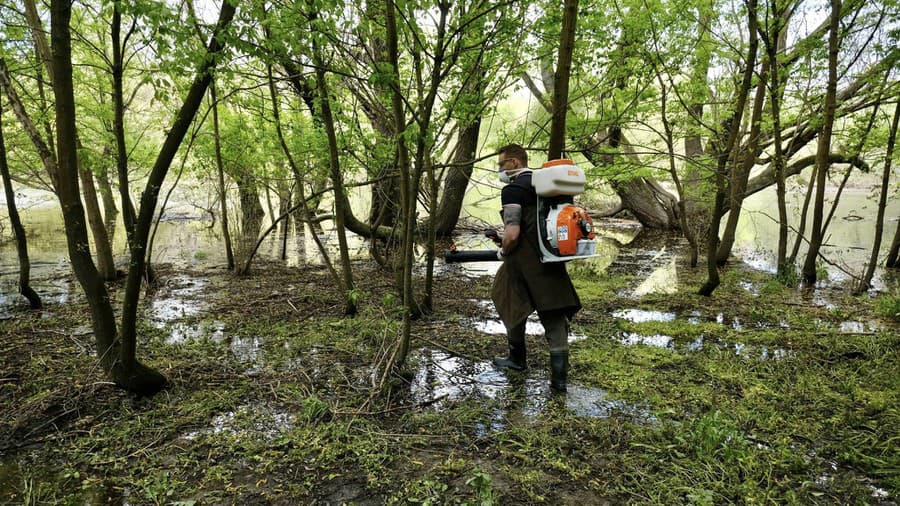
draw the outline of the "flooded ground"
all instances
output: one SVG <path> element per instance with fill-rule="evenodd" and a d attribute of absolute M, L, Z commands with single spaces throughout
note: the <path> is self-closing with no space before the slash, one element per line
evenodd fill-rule
<path fill-rule="evenodd" d="M 896 373 L 900 363 L 897 323 L 878 312 L 875 298 L 849 298 L 834 280 L 809 293 L 777 285 L 760 266 L 730 265 L 715 298 L 700 298 L 694 291 L 704 272 L 686 267 L 679 237 L 644 232 L 632 222 L 605 221 L 599 259 L 568 266 L 585 307 L 570 328 L 571 368 L 567 395 L 550 392 L 547 345 L 537 316 L 527 321 L 528 369 L 523 374 L 497 371 L 490 358 L 505 352 L 504 330 L 489 299 L 491 278 L 499 263 L 437 265 L 435 314 L 414 321 L 412 350 L 404 370 L 385 376 L 384 358 L 391 355 L 399 327 L 390 274 L 361 259 L 353 264 L 361 296 L 361 315 L 344 318 L 333 281 L 298 242 L 287 262 L 276 262 L 271 244 L 250 276 L 236 279 L 222 270 L 213 230 L 189 227 L 181 214 L 170 239 L 158 236 L 159 283 L 142 298 L 139 356 L 171 379 L 170 388 L 152 399 L 136 399 L 111 385 L 96 365 L 93 338 L 84 301 L 63 260 L 40 257 L 34 280 L 48 307 L 39 313 L 28 312 L 12 290 L 15 281 L 4 249 L 0 297 L 0 409 L 0 502 L 92 504 L 213 504 L 238 502 L 286 504 L 485 503 L 529 504 L 798 502 L 895 504 L 898 494 L 896 442 L 900 420 Z M 457 246 L 471 250 L 491 246 L 475 231 L 456 238 Z M 177 241 L 186 241 L 186 253 L 176 253 Z M 385 377 L 383 393 L 371 390 Z"/>

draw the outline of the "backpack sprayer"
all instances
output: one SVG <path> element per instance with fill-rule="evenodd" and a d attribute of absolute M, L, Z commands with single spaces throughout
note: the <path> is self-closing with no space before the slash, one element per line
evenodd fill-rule
<path fill-rule="evenodd" d="M 571 159 L 560 159 L 544 163 L 541 169 L 532 173 L 532 182 L 537 198 L 537 240 L 541 262 L 545 263 L 560 262 L 597 256 L 595 252 L 596 245 L 594 241 L 595 235 L 592 220 L 584 208 L 575 205 L 573 197 L 583 192 L 586 179 L 583 171 L 577 167 Z M 445 262 L 450 263 L 489 261 L 499 261 L 496 250 L 459 251 L 452 247 L 444 254 Z M 499 239 L 496 231 L 491 230 L 485 234 L 495 241 Z"/>

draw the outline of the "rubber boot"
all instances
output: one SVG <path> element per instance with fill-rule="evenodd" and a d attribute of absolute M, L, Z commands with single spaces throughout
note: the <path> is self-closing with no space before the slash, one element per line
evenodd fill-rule
<path fill-rule="evenodd" d="M 508 357 L 497 357 L 493 359 L 494 365 L 502 369 L 508 369 L 518 371 L 522 371 L 526 369 L 526 356 L 525 341 L 519 342 L 508 341 L 509 350 Z"/>
<path fill-rule="evenodd" d="M 559 392 L 567 392 L 567 375 L 569 363 L 568 358 L 569 354 L 567 350 L 562 351 L 551 351 L 550 354 L 551 379 L 550 384 L 551 388 Z"/>

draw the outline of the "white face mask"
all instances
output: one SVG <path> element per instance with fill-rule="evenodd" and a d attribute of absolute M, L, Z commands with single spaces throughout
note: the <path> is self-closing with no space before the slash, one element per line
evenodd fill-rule
<path fill-rule="evenodd" d="M 501 170 L 498 171 L 498 178 L 501 183 L 507 184 L 511 182 L 516 177 L 526 171 L 530 172 L 530 169 L 526 168 L 517 169 L 508 171 Z"/>

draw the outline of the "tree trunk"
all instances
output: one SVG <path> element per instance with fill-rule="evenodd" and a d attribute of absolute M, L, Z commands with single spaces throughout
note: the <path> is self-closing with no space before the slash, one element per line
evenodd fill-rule
<path fill-rule="evenodd" d="M 93 238 L 96 252 L 98 272 L 104 280 L 109 281 L 116 279 L 116 272 L 112 252 L 111 242 L 105 226 L 104 219 L 99 204 L 93 178 L 93 172 L 88 168 L 84 167 L 81 157 L 77 159 L 78 169 L 88 221 Z M 82 149 L 80 139 L 76 138 L 77 149 Z"/>
<path fill-rule="evenodd" d="M 756 163 L 756 159 L 760 152 L 760 138 L 763 108 L 766 95 L 766 85 L 769 63 L 764 61 L 759 76 L 750 119 L 751 125 L 746 147 L 742 148 L 740 156 L 735 159 L 734 169 L 729 177 L 728 186 L 730 191 L 727 222 L 720 241 L 716 261 L 720 266 L 724 265 L 730 256 L 734 241 L 750 173 Z"/>
<path fill-rule="evenodd" d="M 59 179 L 58 195 L 63 212 L 69 255 L 73 269 L 84 291 L 91 310 L 94 335 L 97 341 L 97 354 L 103 367 L 110 375 L 115 383 L 131 391 L 141 394 L 153 394 L 163 387 L 167 381 L 162 375 L 138 362 L 135 357 L 133 344 L 128 348 L 126 339 L 118 340 L 115 319 L 108 292 L 94 265 L 89 249 L 86 225 L 79 193 L 77 140 L 69 26 L 72 5 L 66 0 L 52 0 L 51 5 L 51 36 L 55 102 Z M 131 353 L 125 353 L 126 347 Z"/>
<path fill-rule="evenodd" d="M 97 184 L 103 207 L 103 220 L 105 228 L 107 232 L 110 245 L 114 247 L 115 243 L 116 221 L 118 216 L 118 212 L 109 175 L 109 166 L 103 163 L 97 175 Z M 109 145 L 105 145 L 103 151 L 103 160 L 112 159 L 112 153 Z"/>
<path fill-rule="evenodd" d="M 124 295 L 122 323 L 122 345 L 121 362 L 128 366 L 134 365 L 135 359 L 137 306 L 140 294 L 141 282 L 146 260 L 146 247 L 160 189 L 164 181 L 172 161 L 201 103 L 212 77 L 211 72 L 215 64 L 216 56 L 223 46 L 222 33 L 230 23 L 235 13 L 235 7 L 229 0 L 225 0 L 222 6 L 219 18 L 207 48 L 207 53 L 200 66 L 183 104 L 165 138 L 163 145 L 150 173 L 141 201 L 140 211 L 136 221 L 131 251 L 131 261 Z M 162 382 L 157 381 L 150 384 L 158 388 L 162 386 Z"/>
<path fill-rule="evenodd" d="M 686 161 L 684 165 L 683 188 L 680 197 L 680 209 L 683 215 L 681 222 L 683 231 L 691 246 L 689 261 L 692 268 L 697 266 L 701 245 L 710 221 L 711 207 L 706 204 L 714 199 L 714 178 L 706 165 L 702 139 L 704 106 L 709 100 L 708 75 L 712 54 L 711 26 L 715 10 L 711 2 L 702 6 L 698 23 L 699 39 L 694 54 L 695 65 L 692 70 L 690 90 L 701 90 L 691 94 L 691 100 L 688 106 L 688 132 L 684 139 L 684 149 Z"/>
<path fill-rule="evenodd" d="M 828 76 L 824 106 L 824 113 L 822 131 L 819 137 L 816 159 L 817 174 L 816 183 L 816 192 L 813 210 L 812 234 L 810 240 L 809 249 L 802 270 L 803 281 L 813 287 L 817 281 L 816 262 L 823 240 L 823 223 L 825 187 L 827 183 L 828 157 L 830 152 L 831 140 L 836 108 L 837 62 L 839 28 L 839 15 L 841 8 L 841 0 L 831 0 L 831 25 L 829 33 L 828 50 Z"/>
<path fill-rule="evenodd" d="M 700 289 L 699 294 L 705 296 L 710 296 L 720 283 L 716 254 L 718 250 L 720 222 L 724 212 L 726 186 L 725 181 L 728 165 L 737 163 L 740 148 L 738 139 L 745 107 L 752 83 L 753 74 L 758 46 L 757 21 L 757 0 L 748 0 L 747 8 L 748 12 L 748 29 L 750 37 L 742 80 L 739 86 L 731 118 L 725 121 L 725 130 L 720 135 L 720 139 L 725 138 L 725 142 L 716 146 L 715 151 L 717 155 L 716 175 L 716 192 L 713 210 L 709 225 L 709 234 L 707 240 L 707 263 L 708 275 L 707 279 Z"/>
<path fill-rule="evenodd" d="M 878 260 L 884 226 L 884 219 L 887 202 L 887 197 L 890 190 L 890 179 L 893 153 L 897 136 L 898 124 L 900 120 L 900 104 L 895 104 L 893 120 L 890 128 L 883 172 L 882 183 L 877 214 L 874 242 L 868 264 L 862 278 L 853 293 L 857 295 L 863 293 L 871 287 L 871 282 Z"/>
<path fill-rule="evenodd" d="M 474 166 L 474 162 L 481 123 L 480 115 L 470 124 L 460 130 L 452 163 L 444 180 L 444 186 L 440 201 L 434 217 L 435 223 L 434 228 L 436 236 L 445 237 L 451 235 L 458 222 L 465 194 Z"/>
<path fill-rule="evenodd" d="M 566 115 L 568 108 L 568 94 L 578 10 L 578 0 L 564 0 L 563 17 L 558 54 L 557 68 L 554 77 L 552 108 L 552 117 L 548 153 L 548 160 L 561 159 L 564 150 L 566 134 Z"/>
<path fill-rule="evenodd" d="M 677 199 L 664 189 L 653 178 L 637 177 L 622 183 L 617 183 L 612 186 L 622 201 L 623 207 L 628 210 L 647 228 L 662 229 L 671 229 L 676 227 L 678 220 L 676 209 L 677 205 Z"/>
<path fill-rule="evenodd" d="M 123 86 L 124 64 L 124 49 L 121 44 L 121 15 L 119 2 L 114 2 L 111 29 L 112 51 L 111 73 L 113 84 L 113 109 L 114 115 L 113 130 L 116 146 L 116 163 L 120 202 L 129 247 L 134 247 L 133 239 L 136 217 L 136 212 L 131 197 L 128 176 L 128 152 L 125 139 L 124 118 L 124 95 Z"/>
<path fill-rule="evenodd" d="M 900 269 L 900 220 L 898 220 L 898 224 L 894 236 L 887 258 L 885 264 L 885 268 Z"/>
<path fill-rule="evenodd" d="M 259 236 L 263 218 L 266 214 L 260 202 L 260 194 L 258 190 L 257 183 L 249 173 L 239 173 L 231 170 L 231 176 L 235 180 L 238 192 L 240 215 L 240 234 L 236 252 L 237 262 L 241 263 L 250 257 Z M 242 271 L 237 273 L 246 275 L 247 271 Z"/>
<path fill-rule="evenodd" d="M 341 169 L 338 149 L 339 149 L 331 107 L 331 102 L 324 69 L 324 62 L 318 45 L 314 39 L 313 44 L 314 57 L 316 61 L 316 78 L 320 101 L 319 105 L 324 128 L 328 141 L 329 163 L 335 198 L 335 217 L 334 222 L 339 244 L 342 275 L 342 287 L 344 291 L 345 307 L 344 315 L 353 315 L 357 313 L 357 308 L 352 293 L 355 290 L 349 254 L 344 218 L 347 212 L 344 206 L 348 205 L 347 199 L 343 196 L 338 199 L 337 195 L 343 195 L 345 191 Z"/>
<path fill-rule="evenodd" d="M 770 29 L 766 31 L 764 41 L 767 57 L 771 67 L 771 76 L 769 84 L 769 92 L 772 121 L 771 131 L 773 136 L 774 152 L 772 163 L 775 173 L 776 191 L 779 228 L 776 263 L 778 276 L 786 280 L 793 267 L 787 264 L 787 247 L 789 227 L 786 200 L 786 188 L 785 159 L 783 150 L 780 114 L 782 93 L 781 78 L 781 63 L 778 59 L 778 53 L 783 50 L 786 41 L 787 27 L 790 17 L 791 9 L 779 4 L 779 0 L 769 0 L 769 11 L 771 18 Z"/>
<path fill-rule="evenodd" d="M 29 302 L 31 309 L 42 309 L 42 304 L 40 298 L 30 285 L 30 262 L 28 254 L 26 234 L 16 207 L 15 198 L 8 164 L 2 127 L 2 100 L 0 100 L 0 173 L 4 187 L 8 213 L 11 226 L 13 230 L 16 242 L 19 264 L 19 291 Z"/>
<path fill-rule="evenodd" d="M 396 355 L 390 366 L 398 368 L 404 364 L 410 348 L 411 320 L 414 301 L 412 282 L 412 246 L 415 216 L 416 190 L 413 186 L 408 152 L 405 140 L 406 125 L 403 98 L 400 91 L 398 38 L 393 0 L 385 0 L 388 58 L 391 68 L 392 91 L 391 96 L 393 132 L 397 147 L 396 155 L 400 176 L 399 180 L 400 186 L 402 241 L 403 261 L 400 291 L 402 295 L 403 313 L 400 338 Z M 410 261 L 408 266 L 406 259 Z"/>
<path fill-rule="evenodd" d="M 219 127 L 216 85 L 214 79 L 210 83 L 210 95 L 212 104 L 214 135 L 214 147 L 217 172 L 218 190 L 219 195 L 222 233 L 225 246 L 227 266 L 228 270 L 234 270 L 235 263 L 229 226 L 228 208 L 224 172 L 224 166 L 221 153 L 221 140 Z"/>

